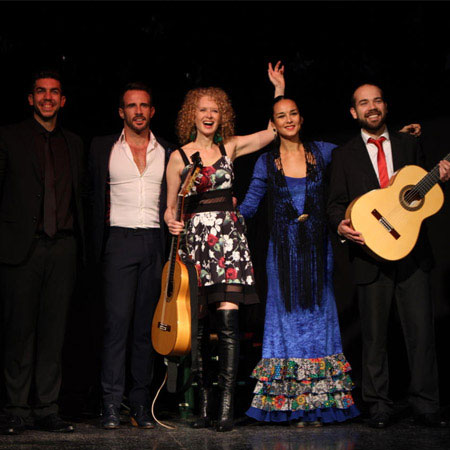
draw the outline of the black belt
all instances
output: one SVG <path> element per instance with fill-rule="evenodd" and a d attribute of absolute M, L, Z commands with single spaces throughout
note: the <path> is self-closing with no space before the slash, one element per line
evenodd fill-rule
<path fill-rule="evenodd" d="M 74 236 L 74 232 L 69 230 L 60 230 L 62 231 L 57 231 L 54 236 L 50 237 L 45 233 L 43 232 L 37 232 L 34 236 L 35 239 L 51 240 L 56 239 L 72 236 Z"/>
<path fill-rule="evenodd" d="M 208 191 L 204 193 L 186 196 L 184 202 L 184 214 L 189 214 L 213 211 L 234 211 L 232 191 L 231 189 L 217 189 L 219 190 Z"/>

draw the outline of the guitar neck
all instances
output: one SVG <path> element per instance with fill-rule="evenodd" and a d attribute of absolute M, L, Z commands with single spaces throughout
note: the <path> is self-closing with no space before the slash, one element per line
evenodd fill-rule
<path fill-rule="evenodd" d="M 173 279 L 175 268 L 175 263 L 178 256 L 179 240 L 180 236 L 178 235 L 172 237 L 170 254 L 169 259 L 170 263 L 169 268 L 168 283 L 167 290 L 167 294 L 170 298 L 172 292 L 173 284 Z M 176 216 L 176 220 L 180 221 L 182 213 L 184 202 L 184 196 L 179 194 L 177 205 Z"/>
<path fill-rule="evenodd" d="M 439 164 L 437 164 L 430 172 L 417 183 L 414 189 L 423 198 L 426 194 L 440 179 L 439 168 Z M 450 162 L 450 152 L 443 159 Z"/>

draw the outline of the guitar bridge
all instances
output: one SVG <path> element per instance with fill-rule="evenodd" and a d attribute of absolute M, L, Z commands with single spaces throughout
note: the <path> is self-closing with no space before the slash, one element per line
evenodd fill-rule
<path fill-rule="evenodd" d="M 394 227 L 392 227 L 386 219 L 375 209 L 373 211 L 372 209 L 372 214 L 378 221 L 381 225 L 383 225 L 386 230 L 397 240 L 400 238 L 400 234 L 396 231 Z"/>
<path fill-rule="evenodd" d="M 171 326 L 170 325 L 159 322 L 158 323 L 158 329 L 162 330 L 160 331 L 170 332 L 171 328 Z"/>

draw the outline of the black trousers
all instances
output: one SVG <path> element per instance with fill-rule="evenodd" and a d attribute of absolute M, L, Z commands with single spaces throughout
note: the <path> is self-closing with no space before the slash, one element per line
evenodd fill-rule
<path fill-rule="evenodd" d="M 64 338 L 67 312 L 75 281 L 76 269 L 76 243 L 73 235 L 52 239 L 40 238 L 36 240 L 30 255 L 26 262 L 18 266 L 0 265 L 0 284 L 3 303 L 4 335 L 5 350 L 4 355 L 4 370 L 7 401 L 6 408 L 7 413 L 27 418 L 33 411 L 36 417 L 41 417 L 58 412 L 57 402 L 61 383 L 61 354 Z M 30 392 L 35 393 L 32 398 Z"/>
<path fill-rule="evenodd" d="M 102 358 L 101 381 L 104 404 L 114 404 L 119 407 L 122 401 L 125 388 L 126 361 L 127 347 L 130 349 L 131 388 L 129 394 L 130 406 L 143 405 L 149 407 L 149 388 L 153 374 L 153 365 L 155 353 L 151 343 L 151 323 L 161 288 L 162 257 L 161 252 L 160 229 L 133 229 L 117 227 L 111 227 L 103 259 L 103 267 L 105 306 L 105 322 Z M 127 346 L 129 336 L 130 342 Z"/>
<path fill-rule="evenodd" d="M 433 306 L 430 296 L 429 275 L 418 268 L 405 274 L 400 262 L 383 266 L 376 281 L 370 284 L 358 286 L 358 293 L 361 322 L 363 349 L 362 394 L 363 400 L 370 403 L 370 411 L 373 415 L 392 412 L 392 402 L 389 397 L 389 379 L 387 349 L 388 324 L 392 301 L 396 302 L 406 346 L 411 378 L 409 389 L 409 401 L 415 414 L 437 412 L 439 408 L 438 376 L 434 334 Z"/>

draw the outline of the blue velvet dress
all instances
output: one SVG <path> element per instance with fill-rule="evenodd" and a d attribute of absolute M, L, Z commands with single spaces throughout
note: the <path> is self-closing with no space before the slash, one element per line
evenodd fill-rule
<path fill-rule="evenodd" d="M 353 384 L 349 375 L 351 369 L 342 352 L 340 333 L 332 281 L 332 251 L 329 239 L 327 243 L 327 270 L 321 303 L 309 309 L 294 303 L 288 312 L 279 285 L 277 259 L 272 238 L 269 242 L 266 264 L 268 284 L 265 319 L 262 358 L 251 374 L 257 381 L 251 406 L 246 414 L 257 420 L 278 422 L 291 420 L 333 422 L 346 420 L 359 414 L 351 394 Z M 256 163 L 250 187 L 239 209 L 245 218 L 253 217 L 267 189 L 267 153 L 261 156 Z M 286 183 L 294 205 L 299 212 L 303 211 L 305 198 L 306 178 L 296 178 L 286 177 Z M 333 144 L 321 142 L 314 142 L 321 153 L 325 164 L 330 162 Z"/>

